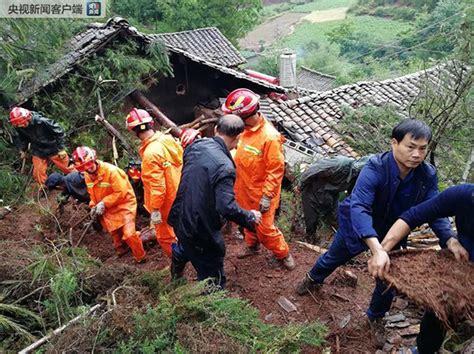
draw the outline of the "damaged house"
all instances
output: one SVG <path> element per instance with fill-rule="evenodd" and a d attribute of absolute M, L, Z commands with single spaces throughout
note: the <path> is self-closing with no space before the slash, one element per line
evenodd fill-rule
<path fill-rule="evenodd" d="M 17 104 L 28 104 L 32 97 L 54 89 L 55 81 L 75 70 L 76 65 L 83 62 L 115 41 L 125 38 L 146 45 L 156 42 L 162 43 L 166 49 L 173 72 L 171 77 L 160 77 L 158 83 L 153 83 L 146 93 L 131 91 L 124 99 L 123 111 L 127 111 L 133 106 L 140 106 L 149 109 L 151 114 L 164 126 L 169 127 L 184 125 L 199 128 L 206 136 L 206 128 L 210 133 L 216 118 L 221 114 L 220 105 L 230 91 L 240 87 L 247 87 L 262 96 L 261 110 L 286 137 L 285 149 L 287 161 L 290 167 L 301 161 L 308 162 L 318 158 L 339 154 L 358 158 L 358 153 L 352 149 L 336 131 L 336 124 L 343 116 L 341 107 L 345 105 L 354 108 L 369 105 L 382 106 L 388 104 L 395 106 L 403 114 L 420 91 L 423 84 L 427 81 L 440 86 L 440 77 L 448 72 L 446 66 L 440 66 L 395 79 L 370 82 L 361 82 L 334 88 L 335 84 L 334 78 L 319 73 L 306 70 L 305 78 L 300 77 L 302 86 L 306 81 L 307 88 L 297 89 L 297 85 L 286 87 L 280 86 L 278 80 L 265 75 L 240 68 L 246 61 L 239 52 L 222 34 L 218 29 L 213 27 L 173 33 L 155 34 L 143 34 L 123 19 L 115 17 L 102 24 L 96 24 L 74 37 L 69 45 L 70 51 L 39 76 L 26 83 L 18 94 L 19 100 Z M 176 135 L 179 128 L 172 128 L 171 133 Z M 311 86 L 311 80 L 316 80 L 315 86 Z M 325 89 L 329 91 L 318 92 Z"/>

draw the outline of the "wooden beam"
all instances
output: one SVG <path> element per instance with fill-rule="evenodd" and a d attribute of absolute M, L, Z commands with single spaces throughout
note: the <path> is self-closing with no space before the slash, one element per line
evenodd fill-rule
<path fill-rule="evenodd" d="M 170 128 L 170 134 L 178 139 L 181 132 L 181 128 L 180 128 L 171 120 L 154 104 L 139 91 L 135 89 L 130 95 L 139 105 L 149 110 L 152 116 L 157 119 L 160 124 L 166 128 Z"/>

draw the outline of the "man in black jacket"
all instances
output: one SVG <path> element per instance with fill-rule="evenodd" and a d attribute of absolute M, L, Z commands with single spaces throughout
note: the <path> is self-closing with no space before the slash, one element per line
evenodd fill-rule
<path fill-rule="evenodd" d="M 171 270 L 173 279 L 181 278 L 186 264 L 189 260 L 198 273 L 198 280 L 210 279 L 213 284 L 221 288 L 225 286 L 224 264 L 225 248 L 224 240 L 220 230 L 223 225 L 223 219 L 231 220 L 244 227 L 253 230 L 260 221 L 261 213 L 255 210 L 246 211 L 237 205 L 234 194 L 235 166 L 229 151 L 236 147 L 240 136 L 244 129 L 244 122 L 236 115 L 225 115 L 218 122 L 215 129 L 215 137 L 197 140 L 187 147 L 184 154 L 184 161 L 181 179 L 175 201 L 171 210 L 168 222 L 173 227 L 179 243 L 173 245 Z"/>
<path fill-rule="evenodd" d="M 45 184 L 47 177 L 46 173 L 48 164 L 48 160 L 54 163 L 63 173 L 67 174 L 73 170 L 69 165 L 69 158 L 66 152 L 64 143 L 65 135 L 64 131 L 57 123 L 50 119 L 45 118 L 41 114 L 19 107 L 14 107 L 10 113 L 10 122 L 15 129 L 16 135 L 14 140 L 15 144 L 20 150 L 20 158 L 26 159 L 26 152 L 30 143 L 31 145 L 31 150 L 33 166 L 33 177 L 37 183 L 41 186 Z"/>

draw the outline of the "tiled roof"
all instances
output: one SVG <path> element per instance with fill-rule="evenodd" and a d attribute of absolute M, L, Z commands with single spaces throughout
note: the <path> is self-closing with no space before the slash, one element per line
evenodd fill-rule
<path fill-rule="evenodd" d="M 332 89 L 336 87 L 336 78 L 333 76 L 327 75 L 310 69 L 303 66 L 301 66 L 297 74 L 297 86 L 305 89 L 310 91 L 321 92 L 327 91 Z"/>
<path fill-rule="evenodd" d="M 17 104 L 22 104 L 44 87 L 54 82 L 72 70 L 78 64 L 105 46 L 118 35 L 120 34 L 121 30 L 120 26 L 114 22 L 109 25 L 110 19 L 106 25 L 100 28 L 91 28 L 75 36 L 70 42 L 67 47 L 68 53 L 51 65 L 45 70 L 41 72 L 23 85 L 21 89 L 18 93 L 18 100 Z"/>
<path fill-rule="evenodd" d="M 246 62 L 245 58 L 242 57 L 240 53 L 220 31 L 214 27 L 208 27 L 194 30 L 172 33 L 150 35 L 149 37 L 163 42 L 169 50 L 179 49 L 213 63 L 219 64 L 226 67 L 234 67 Z"/>
<path fill-rule="evenodd" d="M 140 32 L 134 27 L 129 25 L 125 19 L 115 17 L 110 19 L 104 24 L 97 24 L 74 37 L 67 46 L 68 53 L 37 76 L 25 83 L 18 94 L 19 99 L 17 104 L 22 104 L 30 98 L 41 89 L 68 73 L 78 64 L 106 46 L 119 35 L 130 36 L 139 41 L 146 43 L 157 41 L 163 42 L 169 51 L 187 55 L 191 59 L 206 64 L 212 64 L 217 68 L 222 68 L 223 72 L 228 67 L 232 67 L 245 62 L 245 60 L 238 51 L 222 34 L 217 28 L 207 28 L 174 33 L 148 35 Z M 229 74 L 235 71 L 229 68 Z M 250 80 L 258 83 L 262 80 Z M 241 76 L 246 76 L 243 72 Z"/>
<path fill-rule="evenodd" d="M 288 101 L 269 101 L 276 122 L 285 130 L 292 139 L 301 143 L 323 155 L 338 154 L 349 156 L 357 156 L 356 152 L 350 147 L 334 129 L 338 121 L 344 117 L 341 107 L 345 105 L 355 108 L 363 106 L 374 106 L 391 105 L 403 115 L 408 115 L 408 109 L 410 104 L 419 93 L 423 85 L 429 84 L 441 89 L 452 87 L 453 83 L 453 69 L 459 70 L 460 66 L 452 61 L 449 65 L 445 64 L 394 79 L 379 81 L 363 82 L 342 86 L 327 92 L 319 93 Z M 466 70 L 462 65 L 461 70 Z"/>

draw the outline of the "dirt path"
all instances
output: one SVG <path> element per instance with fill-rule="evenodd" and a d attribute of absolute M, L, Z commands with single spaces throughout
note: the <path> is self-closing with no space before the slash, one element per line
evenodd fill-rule
<path fill-rule="evenodd" d="M 300 19 L 306 15 L 305 13 L 288 12 L 258 26 L 239 41 L 239 45 L 243 49 L 253 50 L 257 51 L 262 47 L 268 47 L 278 40 L 292 33 L 296 24 L 300 21 Z"/>
<path fill-rule="evenodd" d="M 326 10 L 314 11 L 307 15 L 302 18 L 302 19 L 313 23 L 317 23 L 326 22 L 345 19 L 349 7 L 340 7 L 342 8 L 337 8 Z"/>
<path fill-rule="evenodd" d="M 298 266 L 292 271 L 287 271 L 274 261 L 272 255 L 264 250 L 260 255 L 238 260 L 237 255 L 244 246 L 243 241 L 233 235 L 226 235 L 227 250 L 225 268 L 228 280 L 227 287 L 230 296 L 246 299 L 259 310 L 261 318 L 272 324 L 303 323 L 318 321 L 325 323 L 329 330 L 326 347 L 330 346 L 332 352 L 349 353 L 372 352 L 376 351 L 371 339 L 365 313 L 374 284 L 366 271 L 366 259 L 362 256 L 334 273 L 327 281 L 322 291 L 314 296 L 296 296 L 294 289 L 296 284 L 310 268 L 319 254 L 297 243 L 289 244 Z M 0 221 L 0 240 L 17 240 L 21 243 L 42 242 L 46 238 L 55 238 L 54 225 L 36 206 L 30 207 L 24 206 L 21 211 L 12 213 Z M 147 248 L 148 261 L 144 264 L 136 265 L 129 253 L 120 259 L 115 256 L 110 236 L 92 230 L 86 236 L 80 246 L 86 247 L 91 255 L 106 264 L 119 266 L 123 264 L 147 270 L 159 270 L 169 267 L 169 261 L 156 244 Z M 77 211 L 71 204 L 58 219 L 65 228 L 87 212 L 87 207 Z M 345 285 L 339 281 L 344 270 L 349 270 L 359 278 L 356 288 Z M 280 297 L 284 297 L 296 306 L 296 311 L 287 312 L 276 302 Z M 72 236 L 75 244 L 82 233 L 82 225 L 73 231 Z M 191 280 L 196 278 L 194 270 L 189 264 L 186 271 L 186 277 Z M 408 344 L 413 343 L 413 336 L 403 343 Z M 399 310 L 395 309 L 393 314 L 398 314 Z M 55 201 L 54 195 L 49 199 Z"/>
<path fill-rule="evenodd" d="M 289 35 L 293 32 L 295 27 L 300 21 L 305 20 L 314 23 L 333 21 L 344 19 L 349 8 L 347 7 L 341 7 L 328 10 L 316 11 L 310 13 L 292 12 L 287 12 L 260 25 L 239 41 L 240 47 L 243 49 L 257 51 L 264 47 L 268 47 L 278 40 Z"/>

